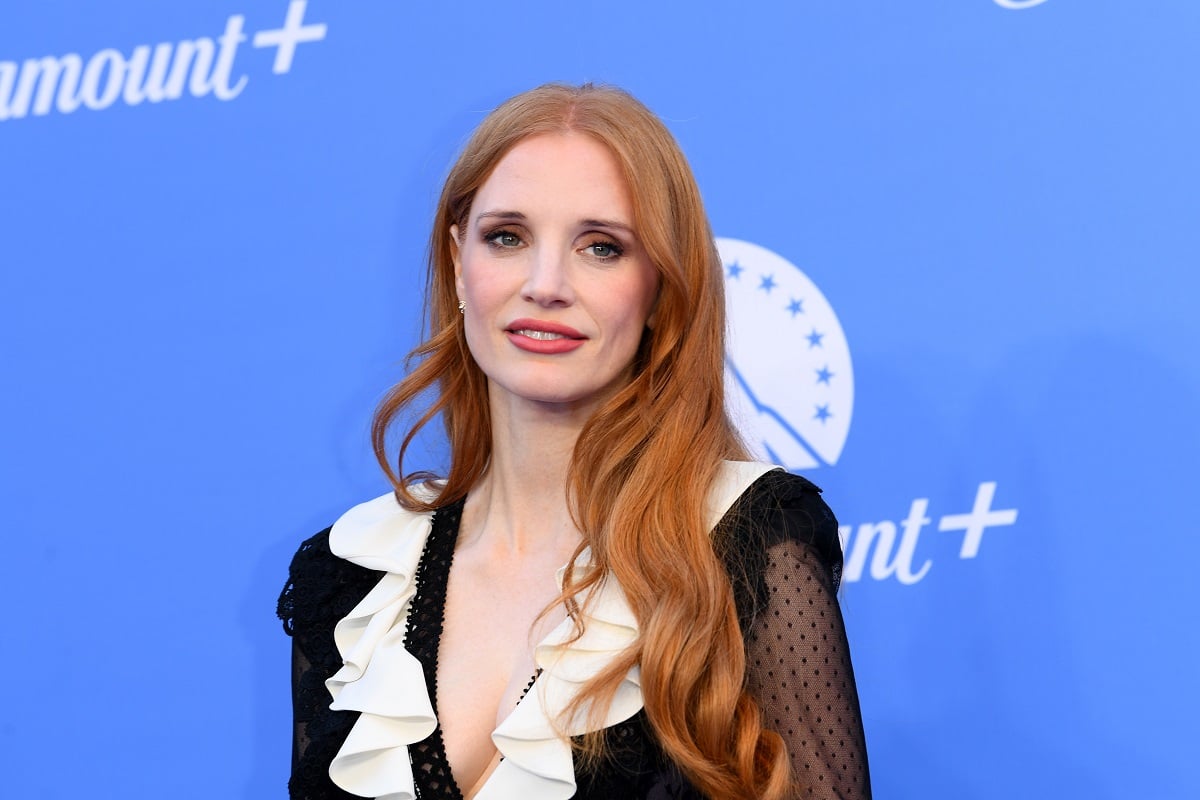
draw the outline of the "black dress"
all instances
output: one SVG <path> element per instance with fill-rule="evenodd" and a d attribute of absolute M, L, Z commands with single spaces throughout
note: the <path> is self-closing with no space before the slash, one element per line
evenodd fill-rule
<path fill-rule="evenodd" d="M 729 570 L 746 643 L 748 685 L 762 708 L 766 724 L 785 739 L 795 772 L 808 798 L 870 798 L 869 772 L 859 705 L 842 618 L 836 596 L 842 560 L 836 520 L 810 481 L 781 471 L 770 471 L 753 483 L 731 507 L 713 533 L 713 544 Z M 277 611 L 293 641 L 294 735 L 290 797 L 311 800 L 357 797 L 333 785 L 327 769 L 359 716 L 358 712 L 332 710 L 325 681 L 343 666 L 333 635 L 334 628 L 385 575 L 331 554 L 328 528 L 303 543 L 293 559 Z M 587 772 L 576 766 L 577 799 L 699 800 L 701 796 L 662 754 L 643 711 L 605 730 L 611 756 L 601 767 Z M 461 502 L 437 510 L 420 559 L 404 645 L 422 663 L 427 685 L 433 688 L 443 603 L 462 507 Z M 451 774 L 437 729 L 426 739 L 408 747 L 419 798 L 462 798 Z"/>

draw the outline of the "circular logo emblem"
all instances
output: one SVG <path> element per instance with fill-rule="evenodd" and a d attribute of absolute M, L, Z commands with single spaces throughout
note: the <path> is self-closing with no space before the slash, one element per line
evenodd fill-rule
<path fill-rule="evenodd" d="M 756 457 L 794 471 L 836 464 L 848 436 L 853 408 L 853 372 L 848 344 L 834 311 L 819 289 L 801 270 L 777 254 L 755 244 L 734 239 L 717 238 L 717 246 L 724 265 L 729 334 L 726 357 L 727 402 L 731 416 Z"/>

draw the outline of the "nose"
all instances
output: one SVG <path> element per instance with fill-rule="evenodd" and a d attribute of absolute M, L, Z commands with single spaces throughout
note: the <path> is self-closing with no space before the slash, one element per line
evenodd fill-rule
<path fill-rule="evenodd" d="M 540 246 L 533 249 L 529 263 L 529 270 L 521 290 L 523 299 L 544 307 L 558 307 L 571 305 L 575 299 L 570 277 L 569 256 L 559 247 Z"/>

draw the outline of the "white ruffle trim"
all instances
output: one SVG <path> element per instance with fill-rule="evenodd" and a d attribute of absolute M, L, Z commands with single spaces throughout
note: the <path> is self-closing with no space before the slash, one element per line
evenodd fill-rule
<path fill-rule="evenodd" d="M 389 494 L 352 508 L 335 523 L 330 535 L 330 548 L 336 556 L 387 574 L 335 628 L 335 638 L 344 666 L 326 682 L 335 710 L 360 711 L 359 717 L 328 770 L 334 783 L 354 795 L 391 800 L 416 800 L 408 746 L 429 737 L 437 724 L 420 662 L 403 647 L 407 617 L 415 590 L 414 575 L 432 524 L 432 514 L 408 512 Z M 570 742 L 558 734 L 553 723 L 586 682 L 637 640 L 638 624 L 619 585 L 610 575 L 581 603 L 584 629 L 577 640 L 573 622 L 564 619 L 535 649 L 535 660 L 542 672 L 529 692 L 493 733 L 492 739 L 503 758 L 476 796 L 478 800 L 564 800 L 575 794 L 576 786 Z M 754 463 L 726 462 L 712 491 L 707 511 L 712 526 L 751 483 L 774 466 Z M 607 728 L 631 717 L 643 707 L 639 670 L 630 668 L 601 722 Z M 588 732 L 585 716 L 566 721 L 564 733 L 571 737 Z M 586 550 L 578 566 L 587 566 Z M 557 576 L 561 588 L 563 569 Z"/>

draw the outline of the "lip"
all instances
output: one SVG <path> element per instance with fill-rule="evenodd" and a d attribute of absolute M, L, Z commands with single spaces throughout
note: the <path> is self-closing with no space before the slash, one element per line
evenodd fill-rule
<path fill-rule="evenodd" d="M 532 330 L 558 334 L 571 339 L 583 340 L 588 337 L 575 329 L 560 323 L 529 318 L 520 318 L 513 321 L 506 326 L 505 330 L 510 333 L 520 330 Z"/>
<path fill-rule="evenodd" d="M 587 339 L 585 335 L 573 328 L 556 322 L 526 318 L 520 318 L 509 323 L 505 329 L 505 334 L 513 345 L 525 351 L 540 354 L 558 354 L 570 352 L 583 345 Z M 524 334 L 519 331 L 534 331 L 555 334 L 563 338 L 545 339 L 537 339 Z"/>

